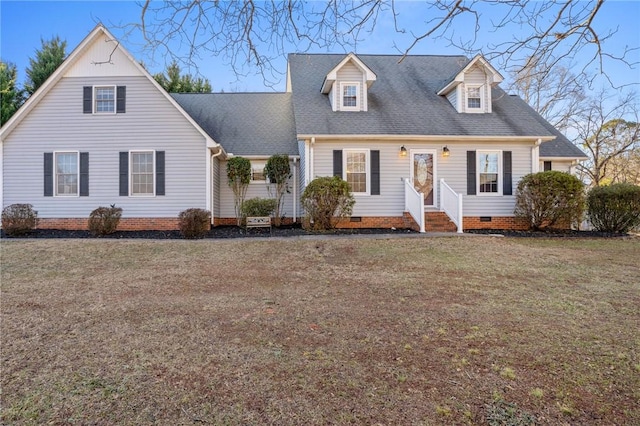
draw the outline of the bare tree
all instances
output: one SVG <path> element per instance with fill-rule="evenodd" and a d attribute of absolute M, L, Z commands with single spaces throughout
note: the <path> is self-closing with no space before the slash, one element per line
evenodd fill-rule
<path fill-rule="evenodd" d="M 513 84 L 512 89 L 517 94 L 558 130 L 564 132 L 568 130 L 572 117 L 582 113 L 586 107 L 586 100 L 585 87 L 590 77 L 580 74 L 576 75 L 570 71 L 571 67 L 558 64 L 555 69 L 549 70 L 530 59 L 527 66 L 518 73 L 512 75 Z"/>
<path fill-rule="evenodd" d="M 490 60 L 496 60 L 502 68 L 516 73 L 530 66 L 529 59 L 533 58 L 548 71 L 562 60 L 581 59 L 582 71 L 595 65 L 599 72 L 606 73 L 606 61 L 613 60 L 635 66 L 629 57 L 639 46 L 626 47 L 617 52 L 605 43 L 617 32 L 617 28 L 596 27 L 594 23 L 604 4 L 604 0 L 546 0 L 439 0 L 406 4 L 392 0 L 332 0 L 309 2 L 300 0 L 232 1 L 217 1 L 196 0 L 181 2 L 162 2 L 146 0 L 141 4 L 141 22 L 137 24 L 152 49 L 164 56 L 168 55 L 192 67 L 203 57 L 211 55 L 223 58 L 237 75 L 244 75 L 247 69 L 259 70 L 266 84 L 277 82 L 281 70 L 275 70 L 274 61 L 286 54 L 292 43 L 298 52 L 342 47 L 352 49 L 383 21 L 393 23 L 393 32 L 407 37 L 404 45 L 395 45 L 399 53 L 408 54 L 419 44 L 429 39 L 441 39 L 471 55 L 483 50 Z M 508 34 L 510 41 L 478 46 L 478 33 Z M 529 28 L 526 36 L 513 39 L 514 28 Z M 460 28 L 473 28 L 473 35 L 460 37 Z M 416 16 L 423 16 L 420 28 L 415 28 Z"/>
<path fill-rule="evenodd" d="M 594 186 L 613 181 L 626 181 L 637 173 L 637 169 L 631 169 L 640 150 L 640 129 L 638 105 L 634 93 L 629 93 L 616 101 L 604 91 L 592 98 L 586 109 L 572 119 L 572 126 L 577 133 L 576 141 L 590 157 L 588 161 L 579 167 L 589 182 Z"/>

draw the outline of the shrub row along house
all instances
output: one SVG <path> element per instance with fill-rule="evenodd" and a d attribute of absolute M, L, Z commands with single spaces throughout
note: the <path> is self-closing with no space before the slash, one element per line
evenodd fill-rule
<path fill-rule="evenodd" d="M 293 172 L 284 208 L 285 222 L 301 221 L 300 194 L 314 177 L 338 175 L 348 182 L 356 201 L 352 217 L 341 220 L 340 227 L 412 227 L 429 230 L 527 227 L 514 217 L 514 189 L 522 176 L 542 169 L 571 170 L 585 155 L 522 100 L 503 91 L 498 85 L 504 78 L 481 56 L 408 56 L 378 55 L 290 54 L 285 93 L 168 94 L 104 27 L 98 24 L 51 77 L 0 130 L 2 207 L 17 203 L 31 203 L 39 214 L 41 228 L 86 229 L 89 213 L 97 207 L 115 204 L 124 209 L 120 229 L 176 229 L 178 212 L 194 207 L 212 211 L 212 225 L 235 224 L 233 194 L 227 184 L 226 161 L 235 155 L 250 159 L 254 173 L 246 197 L 269 197 L 263 171 L 266 160 L 273 154 L 288 154 Z"/>

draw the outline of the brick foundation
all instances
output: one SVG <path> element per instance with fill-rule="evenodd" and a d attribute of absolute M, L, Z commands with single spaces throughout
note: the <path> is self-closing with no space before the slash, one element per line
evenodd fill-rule
<path fill-rule="evenodd" d="M 526 230 L 530 228 L 529 223 L 524 218 L 508 217 L 492 217 L 463 217 L 463 230 L 482 229 L 497 229 L 522 230 Z"/>
<path fill-rule="evenodd" d="M 360 217 L 344 218 L 339 220 L 336 227 L 352 229 L 363 228 L 390 228 L 419 230 L 418 226 L 409 213 L 405 213 L 401 217 Z M 523 230 L 530 229 L 527 221 L 521 218 L 511 217 L 497 217 L 464 217 L 463 225 L 464 230 L 481 229 L 502 229 Z M 178 230 L 178 218 L 122 218 L 117 230 Z M 77 230 L 88 230 L 88 219 L 84 218 L 39 218 L 37 228 L 44 229 Z M 426 232 L 456 232 L 456 227 L 443 212 L 427 212 L 425 226 Z M 236 218 L 214 218 L 214 226 L 236 226 Z M 284 218 L 282 223 L 290 226 L 293 222 L 293 218 Z"/>
<path fill-rule="evenodd" d="M 124 231 L 147 230 L 178 230 L 178 218 L 122 218 L 118 226 L 117 230 Z M 38 221 L 38 229 L 45 229 L 74 230 L 88 230 L 88 219 L 84 218 L 64 218 L 60 219 L 48 218 L 40 218 Z"/>

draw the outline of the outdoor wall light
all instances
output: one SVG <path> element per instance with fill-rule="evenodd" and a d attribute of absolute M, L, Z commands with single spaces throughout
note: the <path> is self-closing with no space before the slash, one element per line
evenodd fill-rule
<path fill-rule="evenodd" d="M 402 147 L 401 145 L 400 152 L 400 156 L 402 157 L 406 157 L 407 155 L 407 150 L 404 145 Z"/>
<path fill-rule="evenodd" d="M 450 151 L 448 147 L 446 146 L 445 145 L 442 149 L 442 156 L 445 157 L 449 157 L 450 155 Z"/>

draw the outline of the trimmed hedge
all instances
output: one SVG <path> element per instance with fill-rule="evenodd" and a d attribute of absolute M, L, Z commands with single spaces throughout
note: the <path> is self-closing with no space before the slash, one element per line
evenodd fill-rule
<path fill-rule="evenodd" d="M 591 223 L 596 230 L 606 232 L 625 233 L 640 226 L 640 186 L 624 183 L 618 183 L 607 186 L 600 186 L 592 188 L 589 193 L 587 198 L 588 216 Z"/>
<path fill-rule="evenodd" d="M 517 188 L 514 215 L 527 219 L 532 229 L 539 230 L 556 227 L 567 228 L 579 224 L 582 219 L 585 207 L 584 184 L 576 177 L 568 173 L 557 171 L 547 171 L 525 175 L 520 181 Z"/>

